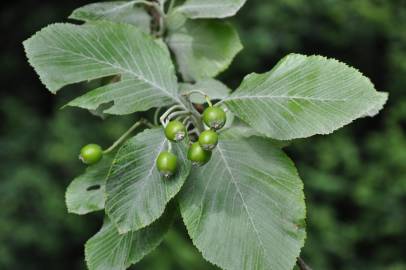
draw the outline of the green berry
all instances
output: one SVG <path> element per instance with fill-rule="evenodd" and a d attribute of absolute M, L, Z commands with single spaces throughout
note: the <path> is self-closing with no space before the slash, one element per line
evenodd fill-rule
<path fill-rule="evenodd" d="M 167 178 L 175 174 L 177 166 L 177 157 L 173 153 L 166 151 L 165 152 L 161 152 L 158 157 L 156 164 L 159 171 L 163 176 Z"/>
<path fill-rule="evenodd" d="M 167 138 L 168 139 L 172 141 L 180 141 L 184 139 L 186 134 L 186 128 L 181 122 L 177 120 L 172 120 L 174 121 L 169 122 L 166 127 L 165 130 L 165 134 Z"/>
<path fill-rule="evenodd" d="M 84 163 L 88 165 L 92 165 L 95 164 L 100 161 L 103 155 L 103 151 L 101 147 L 99 145 L 95 144 L 88 144 L 82 148 L 80 152 L 79 159 Z"/>
<path fill-rule="evenodd" d="M 218 135 L 215 131 L 211 130 L 206 130 L 200 134 L 198 141 L 200 145 L 203 149 L 208 151 L 213 150 L 216 146 L 218 142 Z"/>
<path fill-rule="evenodd" d="M 188 155 L 187 156 L 189 160 L 191 160 L 194 165 L 196 165 L 201 166 L 205 164 L 210 160 L 211 156 L 212 153 L 203 149 L 198 142 L 194 142 L 190 147 L 188 151 Z"/>
<path fill-rule="evenodd" d="M 221 129 L 225 124 L 226 122 L 226 114 L 223 109 L 222 109 L 218 107 L 208 107 L 203 113 L 203 120 L 206 125 L 211 128 L 215 130 Z"/>

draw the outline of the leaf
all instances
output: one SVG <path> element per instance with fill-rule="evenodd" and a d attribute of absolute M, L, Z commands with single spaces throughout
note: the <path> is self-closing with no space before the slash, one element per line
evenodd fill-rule
<path fill-rule="evenodd" d="M 207 0 L 203 1 L 199 0 L 187 0 L 184 4 L 177 9 L 179 11 L 185 14 L 187 17 L 195 19 L 198 18 L 223 18 L 227 17 L 234 16 L 241 7 L 245 4 L 246 0 Z"/>
<path fill-rule="evenodd" d="M 145 9 L 136 5 L 138 1 L 116 1 L 114 2 L 104 2 L 88 4 L 73 11 L 69 18 L 87 22 L 90 22 L 100 20 L 105 20 L 122 23 L 126 23 L 134 25 L 144 32 L 149 33 L 150 29 L 151 19 Z"/>
<path fill-rule="evenodd" d="M 213 154 L 212 159 L 206 166 L 193 170 L 179 198 L 182 217 L 193 242 L 202 253 L 205 259 L 227 270 L 291 270 L 304 244 L 305 234 L 304 224 L 305 212 L 303 185 L 293 164 L 283 152 L 265 140 L 257 138 L 232 140 L 221 137 L 219 144 Z"/>
<path fill-rule="evenodd" d="M 162 215 L 166 205 L 180 190 L 185 180 L 189 174 L 191 165 L 186 158 L 186 142 L 180 143 L 173 143 L 173 152 L 178 156 L 178 171 L 176 175 L 168 179 L 161 176 L 156 167 L 156 160 L 159 154 L 167 149 L 168 143 L 165 137 L 163 129 L 157 128 L 139 134 L 125 143 L 116 156 L 110 173 L 107 181 L 106 194 L 107 192 L 106 211 L 110 218 L 117 226 L 120 234 L 140 229 L 150 224 Z"/>
<path fill-rule="evenodd" d="M 131 265 L 138 262 L 146 255 L 156 248 L 162 241 L 172 222 L 173 211 L 167 211 L 161 218 L 149 226 L 138 231 L 134 231 L 123 234 L 120 235 L 112 222 L 107 217 L 103 226 L 99 232 L 91 238 L 88 241 L 85 246 L 85 254 L 87 263 L 89 270 L 125 270 Z"/>
<path fill-rule="evenodd" d="M 219 21 L 207 21 L 188 21 L 181 27 L 175 30 L 171 30 L 167 38 L 167 43 L 174 53 L 176 57 L 179 66 L 179 70 L 185 81 L 196 81 L 208 77 L 214 77 L 227 68 L 231 63 L 234 57 L 241 51 L 242 47 L 238 34 L 234 28 L 230 24 Z"/>
<path fill-rule="evenodd" d="M 87 168 L 85 173 L 74 179 L 68 187 L 65 195 L 68 212 L 83 215 L 92 212 L 104 209 L 105 197 L 104 195 L 105 191 L 105 184 L 108 172 L 112 163 L 112 157 L 108 156 L 104 156 L 100 162 Z"/>
<path fill-rule="evenodd" d="M 327 134 L 378 108 L 382 108 L 387 99 L 387 94 L 376 91 L 372 83 L 358 71 L 334 59 L 329 59 L 319 56 L 308 56 L 293 54 L 286 57 L 270 72 L 262 74 L 252 74 L 246 77 L 240 87 L 230 96 L 224 100 L 228 108 L 244 121 L 260 132 L 269 137 L 282 140 L 307 137 L 317 134 Z"/>
<path fill-rule="evenodd" d="M 284 141 L 276 140 L 264 137 L 264 136 L 240 120 L 241 119 L 235 118 L 232 124 L 232 125 L 227 128 L 224 128 L 221 132 L 222 137 L 228 139 L 232 139 L 236 140 L 249 138 L 254 137 L 260 137 L 266 139 L 266 141 L 276 147 L 280 148 L 284 148 L 290 145 L 291 141 Z"/>
<path fill-rule="evenodd" d="M 84 96 L 73 101 L 68 105 L 94 110 L 104 103 L 114 101 L 114 105 L 105 112 L 112 114 L 125 114 L 148 109 L 152 107 L 169 105 L 175 102 L 180 102 L 177 93 L 177 81 L 169 53 L 165 50 L 150 37 L 133 26 L 125 24 L 120 24 L 104 21 L 80 26 L 69 24 L 55 24 L 45 28 L 23 43 L 30 62 L 40 76 L 41 80 L 51 92 L 55 93 L 63 86 L 84 81 L 115 75 L 121 75 L 121 81 L 109 84 L 88 93 Z"/>
<path fill-rule="evenodd" d="M 219 81 L 210 78 L 200 80 L 194 84 L 184 83 L 180 84 L 180 92 L 183 94 L 195 90 L 199 90 L 203 92 L 207 95 L 213 100 L 219 100 L 223 99 L 229 95 L 231 91 L 226 85 Z M 194 103 L 198 104 L 202 104 L 206 103 L 205 97 L 200 94 L 194 93 L 190 95 L 190 100 Z"/>

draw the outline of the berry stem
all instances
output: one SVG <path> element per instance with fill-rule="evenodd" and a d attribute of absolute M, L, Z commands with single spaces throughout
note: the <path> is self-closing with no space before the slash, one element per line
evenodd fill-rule
<path fill-rule="evenodd" d="M 172 152 L 172 144 L 168 139 L 168 152 Z"/>
<path fill-rule="evenodd" d="M 168 116 L 170 114 L 175 111 L 175 110 L 180 109 L 184 112 L 186 112 L 182 110 L 185 108 L 181 105 L 175 105 L 171 107 L 160 117 L 160 123 L 165 127 L 166 127 L 166 123 L 165 120 Z"/>
<path fill-rule="evenodd" d="M 190 129 L 189 134 L 196 134 L 198 137 L 200 134 L 200 133 L 198 129 L 196 128 L 195 128 L 191 130 Z"/>
<path fill-rule="evenodd" d="M 201 120 L 201 116 L 200 114 L 193 105 L 193 104 L 190 99 L 190 94 L 186 93 L 182 95 L 184 96 L 186 100 L 187 108 L 191 113 L 191 117 L 195 127 L 199 129 L 199 131 L 203 131 L 204 130 L 204 126 Z"/>
<path fill-rule="evenodd" d="M 136 129 L 143 124 L 151 128 L 152 127 L 154 127 L 154 125 L 149 122 L 145 119 L 141 119 L 138 121 L 132 126 L 118 139 L 107 149 L 103 151 L 103 154 L 107 154 L 111 152 L 119 145 Z"/>
<path fill-rule="evenodd" d="M 177 112 L 174 112 L 168 115 L 167 120 L 168 121 L 172 120 L 174 118 L 179 117 L 177 116 L 191 115 L 191 112 L 185 111 L 181 111 Z"/>
<path fill-rule="evenodd" d="M 156 109 L 154 113 L 154 119 L 153 117 L 154 121 L 154 125 L 158 125 L 159 118 L 159 114 L 162 109 L 162 107 L 160 107 Z"/>

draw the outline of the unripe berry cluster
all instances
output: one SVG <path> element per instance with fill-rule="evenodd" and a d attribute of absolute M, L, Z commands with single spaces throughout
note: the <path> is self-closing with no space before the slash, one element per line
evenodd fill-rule
<path fill-rule="evenodd" d="M 203 113 L 202 117 L 204 123 L 209 129 L 204 131 L 199 135 L 198 140 L 190 145 L 188 150 L 187 157 L 194 165 L 201 166 L 205 165 L 211 159 L 212 151 L 218 144 L 218 135 L 216 131 L 224 127 L 226 120 L 226 114 L 221 108 L 209 106 Z M 177 156 L 173 153 L 169 150 L 160 153 L 156 161 L 156 165 L 160 173 L 166 178 L 170 177 L 176 173 L 177 165 Z M 98 163 L 102 158 L 104 153 L 111 152 L 110 148 L 105 151 L 97 144 L 88 144 L 81 149 L 79 157 L 84 164 L 91 165 Z M 177 120 L 173 120 L 166 124 L 164 132 L 167 139 L 172 143 L 180 142 L 187 136 L 188 131 L 184 124 Z M 119 143 L 115 143 L 113 148 Z M 119 141 L 123 141 L 120 138 Z"/>
<path fill-rule="evenodd" d="M 221 108 L 209 106 L 203 113 L 203 121 L 209 129 L 200 134 L 197 142 L 191 144 L 188 150 L 187 157 L 194 165 L 201 166 L 205 165 L 211 158 L 213 149 L 218 145 L 218 135 L 216 131 L 224 126 L 226 122 L 226 114 Z M 166 151 L 159 154 L 157 161 L 157 168 L 165 177 L 169 177 L 176 173 L 177 163 L 177 157 L 169 151 Z M 168 123 L 165 128 L 165 132 L 166 138 L 172 142 L 178 142 L 184 139 L 187 133 L 186 127 L 179 121 L 175 120 Z"/>

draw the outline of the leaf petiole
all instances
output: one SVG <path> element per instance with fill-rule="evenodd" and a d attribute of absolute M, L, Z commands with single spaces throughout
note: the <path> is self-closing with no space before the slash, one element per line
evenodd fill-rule
<path fill-rule="evenodd" d="M 172 11 L 175 5 L 176 0 L 171 0 L 169 6 L 167 13 L 170 14 Z"/>
<path fill-rule="evenodd" d="M 211 108 L 213 105 L 211 101 L 211 98 L 204 92 L 200 90 L 192 90 L 187 92 L 181 95 L 186 96 L 188 97 L 193 94 L 199 94 L 203 96 L 204 96 L 205 99 L 207 103 Z"/>
<path fill-rule="evenodd" d="M 145 125 L 151 128 L 152 127 L 154 127 L 155 126 L 145 119 L 141 119 L 138 121 L 132 126 L 117 140 L 107 149 L 103 151 L 103 154 L 107 154 L 111 152 L 119 145 L 136 129 L 140 126 L 143 125 Z"/>

